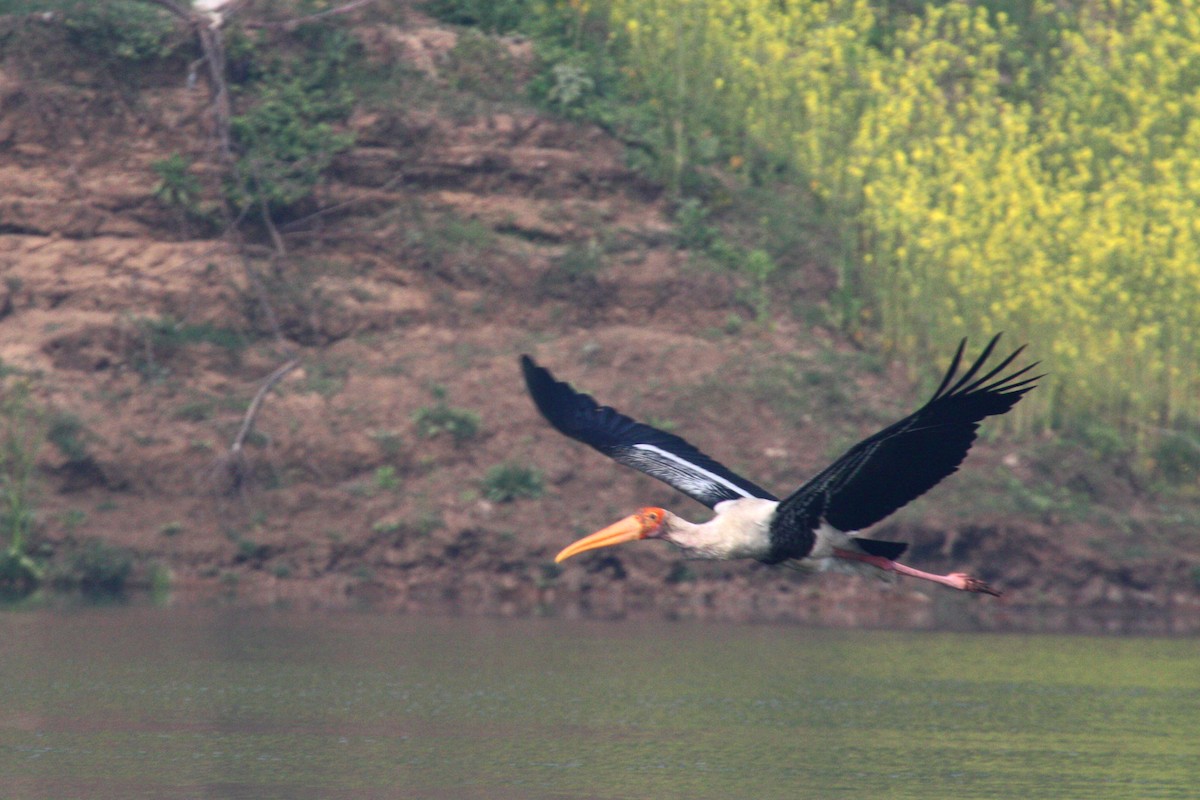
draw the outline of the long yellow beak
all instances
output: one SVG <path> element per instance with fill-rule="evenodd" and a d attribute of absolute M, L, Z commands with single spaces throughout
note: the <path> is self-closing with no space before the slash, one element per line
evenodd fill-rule
<path fill-rule="evenodd" d="M 585 551 L 638 540 L 645 537 L 645 529 L 639 515 L 635 514 L 575 542 L 564 549 L 555 557 L 555 563 L 560 563 L 566 559 Z"/>

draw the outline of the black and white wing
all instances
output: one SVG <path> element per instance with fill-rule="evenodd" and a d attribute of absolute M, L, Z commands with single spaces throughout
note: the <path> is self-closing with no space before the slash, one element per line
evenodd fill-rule
<path fill-rule="evenodd" d="M 681 438 L 632 419 L 609 407 L 599 405 L 591 396 L 575 391 L 569 384 L 556 380 L 550 372 L 525 355 L 520 359 L 528 390 L 537 408 L 552 426 L 565 435 L 588 445 L 622 464 L 632 467 L 664 482 L 711 508 L 721 501 L 749 497 L 776 499 L 770 493 L 732 472 Z"/>
<path fill-rule="evenodd" d="M 997 334 L 965 374 L 955 381 L 967 340 L 961 342 L 951 366 L 931 399 L 918 411 L 862 441 L 788 497 L 779 506 L 772 527 L 783 534 L 791 530 L 813 530 L 823 520 L 841 531 L 860 531 L 877 522 L 924 493 L 958 469 L 973 442 L 980 422 L 986 417 L 1007 413 L 1042 376 L 1024 377 L 1037 364 L 1032 364 L 1002 377 L 997 377 L 1022 353 L 1022 346 L 985 374 L 976 378 L 999 340 Z"/>

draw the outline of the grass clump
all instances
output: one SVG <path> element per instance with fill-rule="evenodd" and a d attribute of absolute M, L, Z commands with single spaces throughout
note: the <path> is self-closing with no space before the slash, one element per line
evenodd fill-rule
<path fill-rule="evenodd" d="M 377 468 L 374 473 L 373 482 L 376 489 L 380 491 L 394 491 L 398 489 L 400 484 L 396 468 L 390 465 L 384 465 Z"/>
<path fill-rule="evenodd" d="M 543 475 L 539 470 L 512 463 L 497 465 L 488 470 L 481 482 L 483 497 L 494 502 L 510 502 L 517 499 L 536 499 L 542 496 L 544 489 Z"/>
<path fill-rule="evenodd" d="M 90 539 L 68 552 L 55 571 L 53 582 L 63 588 L 74 588 L 90 596 L 118 596 L 124 593 L 134 564 L 133 553 L 122 547 L 112 545 L 99 539 Z"/>
<path fill-rule="evenodd" d="M 170 157 L 152 162 L 151 167 L 159 179 L 153 190 L 153 195 L 166 206 L 179 208 L 191 214 L 199 213 L 198 204 L 202 189 L 198 178 L 189 171 L 189 163 L 178 153 L 174 153 Z"/>
<path fill-rule="evenodd" d="M 59 412 L 51 415 L 48 421 L 46 432 L 46 439 L 54 445 L 71 464 L 81 464 L 92 460 L 87 446 L 88 432 L 84 424 L 75 414 L 68 412 Z"/>
<path fill-rule="evenodd" d="M 167 158 L 154 161 L 150 165 L 158 180 L 152 191 L 154 198 L 175 216 L 184 234 L 189 236 L 194 229 L 202 232 L 215 230 L 217 226 L 217 209 L 202 203 L 203 188 L 199 179 L 191 171 L 191 165 L 180 153 L 174 153 Z"/>
<path fill-rule="evenodd" d="M 170 374 L 169 362 L 192 345 L 209 344 L 221 349 L 236 359 L 240 357 L 248 342 L 247 338 L 237 331 L 207 323 L 185 323 L 169 315 L 134 319 L 134 326 L 140 335 L 140 342 L 133 345 L 129 357 L 135 370 L 146 380 L 161 380 Z"/>
<path fill-rule="evenodd" d="M 456 408 L 440 403 L 436 405 L 418 409 L 413 416 L 419 435 L 423 438 L 433 438 L 444 435 L 450 436 L 456 443 L 461 444 L 477 436 L 481 422 L 480 414 L 469 410 Z"/>
<path fill-rule="evenodd" d="M 477 412 L 449 406 L 445 400 L 445 390 L 441 387 L 434 387 L 433 392 L 436 401 L 434 405 L 419 408 L 413 415 L 418 435 L 423 438 L 435 438 L 441 436 L 449 436 L 457 444 L 462 444 L 476 437 L 480 431 L 481 417 Z"/>
<path fill-rule="evenodd" d="M 106 2 L 75 2 L 59 3 L 64 13 L 64 24 L 74 44 L 108 61 L 136 65 L 165 58 L 172 54 L 185 40 L 168 12 L 149 3 L 132 0 L 106 0 Z"/>
<path fill-rule="evenodd" d="M 47 434 L 43 416 L 32 401 L 28 382 L 21 380 L 0 384 L 0 533 L 3 550 L 0 554 L 0 588 L 21 592 L 31 590 L 42 580 L 43 570 L 28 553 L 29 541 L 35 523 L 36 459 Z"/>

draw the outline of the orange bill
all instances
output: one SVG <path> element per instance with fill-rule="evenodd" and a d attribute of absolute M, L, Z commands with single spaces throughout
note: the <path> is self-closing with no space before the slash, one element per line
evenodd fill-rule
<path fill-rule="evenodd" d="M 590 550 L 638 540 L 645 537 L 645 528 L 639 515 L 635 514 L 625 518 L 618 522 L 575 542 L 564 549 L 556 556 L 555 562 L 559 563 L 577 554 Z"/>

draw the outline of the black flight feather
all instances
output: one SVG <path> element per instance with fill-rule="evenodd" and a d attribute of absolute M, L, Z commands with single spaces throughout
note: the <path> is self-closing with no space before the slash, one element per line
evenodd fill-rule
<path fill-rule="evenodd" d="M 991 340 L 967 372 L 956 380 L 966 342 L 961 343 L 947 372 L 932 398 L 916 412 L 857 444 L 781 503 L 771 524 L 772 562 L 806 556 L 812 544 L 811 532 L 824 521 L 841 531 L 859 531 L 877 522 L 924 493 L 958 469 L 973 442 L 980 422 L 986 417 L 1007 413 L 1042 376 L 1024 377 L 1036 363 L 997 379 L 1022 351 L 1021 347 L 981 377 L 977 377 L 999 341 L 999 334 Z"/>
<path fill-rule="evenodd" d="M 575 391 L 568 383 L 557 381 L 548 370 L 538 365 L 528 355 L 522 355 L 521 365 L 529 392 L 537 408 L 552 426 L 565 435 L 588 445 L 618 462 L 643 472 L 666 483 L 711 508 L 721 501 L 749 497 L 775 500 L 774 495 L 731 471 L 681 438 L 630 418 L 610 407 L 599 405 L 591 396 Z"/>

